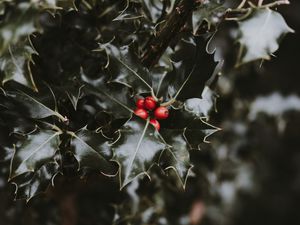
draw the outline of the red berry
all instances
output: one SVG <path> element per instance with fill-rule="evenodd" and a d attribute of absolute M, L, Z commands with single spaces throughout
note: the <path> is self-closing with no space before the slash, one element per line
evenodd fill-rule
<path fill-rule="evenodd" d="M 165 107 L 161 106 L 157 108 L 156 108 L 154 112 L 154 114 L 155 118 L 163 120 L 161 119 L 165 119 L 168 118 L 169 114 L 169 110 Z"/>
<path fill-rule="evenodd" d="M 150 119 L 150 124 L 152 124 L 159 132 L 160 128 L 160 123 L 155 119 Z"/>
<path fill-rule="evenodd" d="M 148 112 L 144 109 L 137 109 L 134 111 L 135 115 L 138 115 L 136 116 L 141 117 L 143 119 L 147 119 L 148 117 Z"/>
<path fill-rule="evenodd" d="M 137 109 L 138 108 L 143 109 L 144 107 L 144 99 L 140 98 L 142 99 L 138 99 L 136 102 Z"/>
<path fill-rule="evenodd" d="M 147 98 L 146 96 L 144 103 L 144 107 L 149 110 L 153 110 L 156 106 L 156 102 L 154 98 L 150 96 L 148 96 Z"/>

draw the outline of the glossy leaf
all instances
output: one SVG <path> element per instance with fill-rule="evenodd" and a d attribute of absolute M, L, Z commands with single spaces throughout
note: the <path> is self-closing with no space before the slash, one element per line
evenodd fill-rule
<path fill-rule="evenodd" d="M 131 20 L 135 20 L 146 17 L 141 13 L 136 11 L 131 7 L 130 8 L 131 1 L 129 0 L 127 0 L 123 2 L 126 2 L 125 6 L 118 15 L 118 16 L 113 19 L 113 21 L 120 21 Z"/>
<path fill-rule="evenodd" d="M 162 129 L 161 134 L 164 139 L 170 146 L 170 147 L 165 150 L 161 158 L 161 162 L 166 170 L 168 169 L 172 169 L 175 171 L 179 178 L 183 187 L 185 188 L 185 187 L 189 172 L 192 167 L 191 163 L 190 162 L 189 145 L 187 143 L 183 134 L 184 129 Z"/>
<path fill-rule="evenodd" d="M 0 25 L 0 55 L 6 52 L 9 46 L 15 44 L 23 38 L 31 34 L 37 30 L 37 19 L 38 11 L 32 4 L 25 2 L 17 4 L 14 8 L 14 10 L 7 13 L 3 21 Z"/>
<path fill-rule="evenodd" d="M 241 37 L 240 36 L 239 42 L 241 46 L 240 49 L 240 58 L 237 64 L 241 64 L 260 59 L 264 59 L 268 60 L 273 53 L 278 50 L 279 46 L 279 41 L 285 34 L 289 33 L 294 32 L 286 23 L 284 19 L 281 14 L 272 10 L 268 8 L 262 9 L 255 9 L 249 18 L 238 23 Z"/>
<path fill-rule="evenodd" d="M 147 16 L 152 22 L 156 23 L 157 21 L 160 17 L 162 13 L 163 9 L 163 2 L 159 0 L 148 1 L 146 0 L 142 0 L 143 11 L 144 11 Z"/>
<path fill-rule="evenodd" d="M 38 1 L 32 1 L 31 3 L 35 5 L 36 7 L 40 9 L 55 10 L 62 10 L 62 9 L 67 11 L 70 10 L 77 10 L 76 3 L 75 5 L 75 0 L 40 0 Z"/>
<path fill-rule="evenodd" d="M 42 166 L 36 171 L 33 173 L 30 172 L 15 178 L 11 181 L 16 187 L 15 193 L 16 197 L 14 198 L 19 199 L 26 199 L 27 202 L 31 200 L 34 197 L 40 194 L 45 192 L 50 185 L 54 185 L 53 180 L 56 174 L 58 173 L 59 169 L 59 164 L 56 162 L 50 162 Z"/>
<path fill-rule="evenodd" d="M 55 154 L 58 149 L 60 142 L 59 136 L 61 133 L 56 131 L 46 130 L 38 130 L 34 132 L 25 136 L 25 140 L 20 146 L 16 146 L 14 155 L 11 162 L 10 175 L 10 179 L 22 174 L 29 172 L 34 172 L 38 170 L 42 166 L 47 163 L 51 161 Z"/>
<path fill-rule="evenodd" d="M 0 14 L 1 16 L 4 15 L 5 11 L 5 6 L 7 3 L 13 1 L 11 0 L 2 0 L 0 3 Z"/>
<path fill-rule="evenodd" d="M 176 48 L 176 51 L 172 54 L 173 66 L 173 71 L 168 72 L 161 85 L 160 92 L 166 101 L 169 96 L 176 97 L 177 100 L 183 101 L 189 98 L 200 96 L 205 84 L 206 80 L 209 79 L 212 73 L 216 67 L 216 63 L 213 58 L 213 55 L 208 55 L 205 49 L 206 43 L 198 40 L 196 44 L 194 38 L 189 38 L 191 39 L 181 41 Z"/>
<path fill-rule="evenodd" d="M 159 152 L 163 150 L 166 146 L 166 145 L 157 132 L 153 126 L 147 121 L 141 119 L 134 116 L 120 129 L 120 138 L 114 143 L 112 147 L 114 152 L 114 158 L 118 163 L 120 167 L 119 171 L 120 183 L 121 189 L 134 179 L 141 175 L 148 175 L 147 172 L 154 163 L 157 163 L 155 158 Z"/>
<path fill-rule="evenodd" d="M 134 102 L 131 95 L 130 89 L 126 86 L 118 84 L 106 83 L 102 78 L 96 79 L 98 80 L 91 79 L 84 75 L 82 76 L 83 81 L 90 85 L 85 89 L 86 94 L 89 94 L 97 97 L 97 104 L 106 112 L 114 114 L 118 118 L 129 118 L 133 110 L 134 106 Z"/>
<path fill-rule="evenodd" d="M 62 115 L 48 107 L 41 101 L 40 100 L 29 95 L 24 92 L 20 91 L 9 91 L 11 92 L 7 92 L 7 95 L 12 98 L 20 104 L 20 105 L 25 106 L 25 110 L 27 110 L 23 113 L 27 112 L 29 113 L 29 117 L 32 118 L 38 119 L 45 118 L 51 116 L 56 116 L 62 120 L 63 121 L 67 120 Z"/>
<path fill-rule="evenodd" d="M 152 87 L 157 96 L 163 96 L 167 94 L 168 86 L 169 82 L 165 80 L 167 77 L 168 73 L 172 72 L 174 68 L 173 64 L 174 64 L 171 59 L 171 55 L 175 53 L 174 52 L 170 47 L 168 47 L 160 59 L 155 67 L 151 68 L 150 72 L 151 76 L 152 83 Z"/>
<path fill-rule="evenodd" d="M 194 11 L 192 16 L 193 32 L 196 35 L 197 31 L 204 21 L 206 21 L 208 25 L 208 30 L 209 30 L 211 26 L 215 26 L 222 21 L 222 18 L 226 11 L 226 7 L 223 7 L 224 0 L 212 0 L 208 1 L 203 1 L 195 11 Z"/>
<path fill-rule="evenodd" d="M 109 160 L 112 158 L 112 154 L 110 142 L 111 141 L 106 138 L 100 133 L 95 133 L 97 132 L 87 130 L 85 126 L 84 128 L 75 133 L 71 132 L 68 133 L 71 135 L 71 146 L 73 150 L 75 158 L 76 158 L 79 164 L 79 169 L 86 167 L 95 170 L 99 171 L 103 174 L 109 176 L 116 175 L 117 171 Z"/>
<path fill-rule="evenodd" d="M 76 111 L 78 102 L 82 97 L 83 95 L 83 91 L 84 85 L 80 86 L 79 88 L 75 87 L 70 87 L 66 92 L 66 93 L 74 108 Z"/>
<path fill-rule="evenodd" d="M 0 70 L 4 75 L 2 81 L 2 85 L 11 80 L 13 80 L 35 90 L 37 90 L 35 83 L 32 76 L 31 70 L 29 65 L 32 60 L 32 54 L 36 53 L 34 49 L 29 45 L 28 41 L 20 42 L 16 45 L 8 46 L 8 50 L 0 54 Z"/>
<path fill-rule="evenodd" d="M 184 104 L 185 108 L 185 110 L 189 112 L 198 117 L 208 117 L 211 110 L 214 109 L 216 98 L 216 94 L 207 86 L 205 86 L 201 96 L 203 98 L 191 98 L 186 100 Z"/>
<path fill-rule="evenodd" d="M 195 118 L 194 120 L 190 122 L 186 128 L 184 130 L 184 135 L 190 147 L 190 149 L 200 149 L 200 145 L 203 143 L 209 143 L 208 138 L 210 136 L 216 132 L 220 130 L 221 129 L 212 125 L 207 122 L 206 118 Z"/>
<path fill-rule="evenodd" d="M 141 93 L 150 92 L 152 88 L 151 83 L 150 75 L 148 70 L 142 66 L 141 62 L 136 54 L 132 45 L 128 45 L 122 46 L 118 48 L 111 44 L 103 46 L 103 47 L 107 53 L 109 58 L 108 65 L 108 70 L 111 77 L 111 82 L 115 82 L 120 83 L 134 89 L 133 90 L 137 93 Z"/>

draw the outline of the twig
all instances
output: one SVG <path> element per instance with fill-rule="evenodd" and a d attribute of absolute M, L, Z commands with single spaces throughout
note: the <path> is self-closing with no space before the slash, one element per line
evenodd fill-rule
<path fill-rule="evenodd" d="M 178 35 L 190 17 L 193 10 L 197 5 L 199 1 L 193 0 L 180 0 L 166 20 L 161 27 L 157 33 L 155 37 L 153 37 L 145 47 L 145 51 L 142 57 L 142 61 L 144 65 L 149 68 L 155 64 L 156 64 L 167 48 L 170 44 L 173 39 Z"/>

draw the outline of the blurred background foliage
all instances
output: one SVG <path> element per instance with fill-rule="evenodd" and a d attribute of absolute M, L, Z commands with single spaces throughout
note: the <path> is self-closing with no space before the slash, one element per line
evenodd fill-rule
<path fill-rule="evenodd" d="M 209 137 L 210 143 L 202 143 L 199 151 L 195 150 L 191 152 L 191 160 L 195 165 L 184 191 L 173 173 L 166 176 L 157 168 L 152 168 L 150 183 L 146 178 L 133 182 L 121 191 L 115 181 L 103 176 L 90 174 L 83 179 L 77 174 L 72 174 L 66 167 L 64 173 L 69 176 L 56 175 L 54 187 L 49 187 L 46 193 L 39 195 L 28 202 L 21 200 L 14 201 L 15 186 L 8 183 L 10 154 L 6 148 L 1 148 L 0 156 L 0 224 L 15 225 L 44 225 L 60 224 L 64 225 L 125 224 L 158 224 L 253 225 L 293 225 L 300 224 L 299 206 L 300 196 L 300 136 L 299 132 L 300 122 L 300 80 L 299 75 L 300 41 L 300 1 L 291 1 L 291 6 L 282 6 L 279 10 L 296 33 L 287 36 L 271 61 L 256 62 L 235 68 L 237 49 L 232 47 L 233 39 L 228 34 L 235 31 L 236 24 L 230 21 L 222 23 L 219 28 L 219 35 L 212 44 L 223 48 L 217 55 L 225 59 L 224 71 L 215 87 L 219 96 L 217 103 L 217 112 L 210 116 L 210 122 L 223 130 Z M 43 26 L 44 34 L 33 37 L 34 46 L 41 57 L 36 57 L 33 72 L 50 83 L 56 83 L 58 87 L 72 78 L 69 74 L 77 74 L 82 67 L 89 76 L 99 73 L 99 67 L 92 67 L 84 65 L 94 65 L 96 61 L 104 62 L 103 55 L 96 53 L 90 54 L 90 50 L 98 47 L 93 40 L 98 33 L 93 29 L 98 23 L 110 23 L 112 17 L 101 19 L 100 21 L 94 20 L 94 11 L 72 11 L 75 5 L 71 4 L 63 7 L 70 7 L 70 11 L 62 15 L 56 15 L 53 11 L 41 15 L 39 24 Z M 112 40 L 115 30 L 123 30 L 124 34 L 115 35 L 119 44 L 127 44 L 132 38 L 132 24 L 121 22 L 115 25 L 119 27 L 100 26 L 102 36 L 102 43 Z M 198 55 L 201 62 L 194 72 L 204 75 L 200 78 L 203 87 L 214 65 L 210 65 L 212 55 Z M 150 11 L 147 19 L 138 31 L 146 36 L 154 33 L 153 22 L 159 20 L 154 11 Z M 83 109 L 77 113 L 70 113 L 69 118 L 83 122 L 72 125 L 75 130 L 89 122 L 86 113 Z M 182 60 L 192 63 L 188 48 L 184 48 L 176 54 Z M 198 46 L 205 48 L 206 41 L 199 38 Z M 45 8 L 55 1 L 42 1 Z M 138 38 L 138 46 L 146 42 L 142 38 Z M 95 1 L 88 1 L 83 8 L 89 7 Z M 23 17 L 15 22 L 27 23 Z M 123 12 L 121 20 L 126 20 L 127 14 Z M 38 86 L 38 84 L 28 84 L 28 86 Z M 118 11 L 125 7 L 121 4 Z M 14 41 L 14 37 L 6 41 Z M 0 138 L 5 136 L 0 132 Z M 138 4 L 138 0 L 131 3 Z M 32 25 L 33 29 L 40 29 Z"/>

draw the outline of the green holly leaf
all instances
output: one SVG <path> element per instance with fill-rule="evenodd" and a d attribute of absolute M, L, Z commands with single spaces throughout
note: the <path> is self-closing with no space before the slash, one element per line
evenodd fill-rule
<path fill-rule="evenodd" d="M 168 82 L 164 82 L 167 77 L 168 73 L 172 72 L 173 68 L 173 63 L 171 59 L 171 55 L 175 53 L 174 52 L 170 47 L 168 47 L 158 62 L 150 71 L 152 83 L 152 87 L 157 97 L 158 96 L 162 96 L 167 93 L 168 86 Z"/>
<path fill-rule="evenodd" d="M 0 55 L 6 52 L 9 46 L 16 44 L 25 37 L 37 31 L 38 31 L 38 9 L 32 4 L 26 2 L 22 2 L 13 7 L 13 10 L 8 11 L 0 25 Z"/>
<path fill-rule="evenodd" d="M 187 143 L 183 134 L 184 130 L 182 129 L 162 129 L 161 134 L 164 139 L 164 140 L 171 146 L 165 150 L 162 155 L 160 159 L 160 164 L 163 164 L 163 166 L 166 170 L 171 169 L 175 171 L 178 176 L 183 187 L 184 189 L 186 184 L 186 183 L 189 173 L 189 172 L 192 167 L 191 163 L 190 162 L 189 145 Z"/>
<path fill-rule="evenodd" d="M 73 107 L 76 111 L 77 109 L 78 101 L 82 98 L 84 94 L 83 95 L 84 91 L 83 92 L 84 85 L 82 85 L 79 87 L 77 87 L 73 85 L 74 86 L 66 87 L 63 88 L 67 89 L 65 92 L 69 99 L 72 104 Z"/>
<path fill-rule="evenodd" d="M 179 42 L 178 46 L 176 46 L 176 50 L 172 56 L 172 63 L 173 67 L 171 71 L 166 74 L 165 76 L 161 76 L 162 79 L 161 82 L 154 86 L 156 90 L 158 85 L 159 87 L 158 96 L 159 97 L 163 97 L 164 101 L 167 101 L 171 98 L 175 98 L 178 100 L 184 101 L 187 99 L 192 98 L 197 96 L 201 96 L 201 92 L 207 79 L 208 79 L 216 67 L 216 63 L 213 58 L 213 55 L 208 55 L 205 49 L 206 42 L 200 42 L 198 47 L 196 47 L 196 44 L 193 39 L 183 41 Z"/>
<path fill-rule="evenodd" d="M 146 15 L 149 19 L 151 21 L 154 23 L 156 23 L 160 17 L 162 13 L 163 9 L 163 2 L 161 0 L 157 0 L 149 1 L 142 0 L 141 2 L 142 4 L 143 10 Z"/>
<path fill-rule="evenodd" d="M 147 172 L 155 162 L 157 154 L 164 149 L 166 145 L 159 134 L 151 124 L 147 121 L 141 119 L 135 116 L 133 116 L 129 121 L 125 123 L 120 130 L 120 137 L 112 146 L 114 153 L 114 160 L 120 165 L 119 172 L 120 183 L 121 189 L 133 180 L 137 178 L 138 176 L 145 175 L 149 176 Z"/>
<path fill-rule="evenodd" d="M 216 110 L 216 101 L 218 96 L 217 95 L 212 89 L 212 87 L 214 87 L 218 80 L 219 76 L 220 76 L 224 61 L 222 59 L 217 65 L 212 75 L 208 80 L 205 85 L 201 94 L 201 98 L 192 98 L 185 100 L 184 105 L 185 111 L 186 111 L 199 118 L 200 118 L 204 117 L 208 119 L 210 113 L 213 109 Z"/>
<path fill-rule="evenodd" d="M 103 174 L 109 176 L 116 176 L 117 170 L 113 164 L 109 161 L 112 157 L 111 145 L 110 142 L 111 140 L 104 137 L 101 133 L 97 133 L 93 131 L 90 131 L 85 127 L 75 133 L 73 132 L 68 132 L 71 136 L 71 146 L 73 150 L 75 158 L 76 158 L 79 164 L 79 169 L 84 168 L 88 168 L 99 171 Z"/>
<path fill-rule="evenodd" d="M 77 10 L 75 3 L 75 0 L 40 0 L 38 1 L 31 1 L 30 3 L 31 7 L 34 7 L 39 10 L 45 10 L 43 9 L 52 10 L 62 10 L 60 9 L 67 10 Z M 5 1 L 9 1 L 11 0 L 7 0 Z"/>
<path fill-rule="evenodd" d="M 109 83 L 109 84 L 101 81 L 99 82 L 89 79 L 84 80 L 89 84 L 85 90 L 86 94 L 88 94 L 97 97 L 97 103 L 103 111 L 112 114 L 117 118 L 129 118 L 133 112 L 133 108 L 135 107 L 131 92 L 128 87 L 119 84 Z"/>
<path fill-rule="evenodd" d="M 147 68 L 143 67 L 143 66 L 132 45 L 127 45 L 119 47 L 114 46 L 113 44 L 108 43 L 106 44 L 100 45 L 100 50 L 102 49 L 106 51 L 108 59 L 107 66 L 107 72 L 111 77 L 110 82 L 114 82 L 122 84 L 131 88 L 137 93 L 148 93 L 152 91 L 151 82 L 151 77 Z"/>
<path fill-rule="evenodd" d="M 202 1 L 202 2 L 193 13 L 192 17 L 193 33 L 196 35 L 197 31 L 204 21 L 206 21 L 208 25 L 208 29 L 209 31 L 211 26 L 217 26 L 221 21 L 226 11 L 226 7 L 223 7 L 224 0 L 212 0 L 208 1 Z"/>
<path fill-rule="evenodd" d="M 3 93 L 3 95 L 0 91 L 0 145 L 3 146 L 12 146 L 18 138 L 11 134 L 16 133 L 21 133 L 21 134 L 30 132 L 36 128 L 36 127 L 35 123 L 34 125 L 31 120 L 24 117 L 25 112 L 24 111 L 23 107 L 22 107 L 11 98 L 9 98 L 6 94 L 8 93 Z"/>
<path fill-rule="evenodd" d="M 193 98 L 187 99 L 184 103 L 185 110 L 189 112 L 195 116 L 200 118 L 201 117 L 207 117 L 208 119 L 210 111 L 215 108 L 216 101 L 216 97 L 217 97 L 216 93 L 213 91 L 207 86 L 205 86 L 201 95 L 201 98 Z"/>
<path fill-rule="evenodd" d="M 131 20 L 135 20 L 140 18 L 144 18 L 146 16 L 141 13 L 141 12 L 137 10 L 133 7 L 131 7 L 131 2 L 137 3 L 134 1 L 130 0 L 126 0 L 126 3 L 124 9 L 123 8 L 121 12 L 119 12 L 118 16 L 113 19 L 113 21 L 120 21 Z M 121 0 L 120 2 L 122 2 Z"/>
<path fill-rule="evenodd" d="M 25 139 L 23 143 L 19 146 L 15 146 L 15 150 L 14 155 L 11 161 L 10 176 L 10 180 L 22 174 L 29 172 L 34 172 L 38 170 L 42 166 L 51 161 L 59 147 L 60 141 L 59 134 L 60 136 L 61 132 L 49 130 L 42 130 L 38 129 L 30 134 L 25 135 Z"/>
<path fill-rule="evenodd" d="M 67 119 L 57 112 L 58 111 L 53 110 L 40 100 L 37 98 L 33 97 L 26 93 L 21 91 L 9 91 L 8 93 L 7 91 L 7 96 L 18 102 L 19 105 L 24 107 L 24 112 L 26 116 L 28 112 L 28 117 L 32 118 L 37 119 L 45 118 L 51 116 L 55 116 L 64 121 Z"/>
<path fill-rule="evenodd" d="M 49 9 L 58 7 L 55 5 L 57 4 L 57 0 L 40 0 L 40 1 L 35 4 L 39 4 L 40 5 L 44 8 L 48 8 Z M 66 0 L 65 2 L 67 2 Z"/>
<path fill-rule="evenodd" d="M 43 8 L 52 9 L 56 9 L 63 8 L 68 10 L 69 9 L 74 9 L 76 8 L 74 2 L 74 0 L 41 0 L 37 2 L 34 4 L 38 4 Z"/>
<path fill-rule="evenodd" d="M 37 170 L 33 173 L 29 172 L 19 176 L 14 179 L 10 182 L 16 186 L 15 194 L 15 198 L 18 199 L 24 199 L 28 202 L 34 197 L 45 192 L 49 186 L 50 185 L 54 186 L 54 184 L 53 180 L 58 173 L 59 169 L 59 164 L 56 162 L 49 162 L 42 166 Z"/>
<path fill-rule="evenodd" d="M 75 4 L 75 0 L 56 0 L 56 6 L 64 9 L 65 10 L 77 10 L 77 8 Z M 54 0 L 45 0 L 49 2 L 49 1 L 53 1 L 54 3 Z"/>
<path fill-rule="evenodd" d="M 2 0 L 0 3 L 0 14 L 1 16 L 4 15 L 5 11 L 5 7 L 7 3 L 12 2 L 12 0 Z"/>
<path fill-rule="evenodd" d="M 220 130 L 220 128 L 214 126 L 209 123 L 208 122 L 206 118 L 194 118 L 187 126 L 184 130 L 184 136 L 188 143 L 190 147 L 190 149 L 201 149 L 200 145 L 203 143 L 208 143 L 210 142 L 206 139 L 210 136 L 216 132 Z"/>
<path fill-rule="evenodd" d="M 30 64 L 32 61 L 32 55 L 36 53 L 34 49 L 30 46 L 28 41 L 20 42 L 16 45 L 8 46 L 8 50 L 0 54 L 0 74 L 3 73 L 2 85 L 11 80 L 13 80 L 26 86 L 36 91 L 37 89 L 31 73 Z"/>
<path fill-rule="evenodd" d="M 238 65 L 250 62 L 256 60 L 260 59 L 264 59 L 269 60 L 271 55 L 278 50 L 279 46 L 279 41 L 285 34 L 294 32 L 286 23 L 284 19 L 281 14 L 272 10 L 268 8 L 264 8 L 262 9 L 254 9 L 250 17 L 238 23 L 240 32 L 240 36 L 239 40 L 240 46 L 240 56 L 237 63 Z"/>

